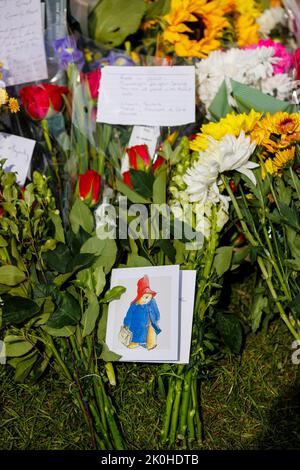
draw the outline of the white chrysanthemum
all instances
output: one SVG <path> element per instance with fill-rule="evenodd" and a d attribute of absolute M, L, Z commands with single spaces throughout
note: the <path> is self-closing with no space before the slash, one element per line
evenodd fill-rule
<path fill-rule="evenodd" d="M 261 90 L 265 93 L 271 95 L 281 100 L 286 101 L 291 99 L 292 94 L 293 90 L 297 90 L 297 84 L 295 80 L 294 80 L 285 73 L 277 74 L 269 78 L 262 82 Z"/>
<path fill-rule="evenodd" d="M 271 32 L 279 25 L 285 26 L 287 23 L 287 17 L 285 11 L 282 7 L 273 7 L 275 8 L 266 9 L 256 21 L 259 25 L 259 31 L 263 36 L 268 37 Z"/>
<path fill-rule="evenodd" d="M 187 186 L 185 191 L 189 196 L 191 202 L 198 202 L 204 204 L 208 201 L 216 204 L 220 198 L 220 195 L 217 183 L 221 173 L 234 170 L 244 174 L 255 184 L 255 176 L 251 170 L 259 165 L 249 160 L 256 146 L 255 141 L 251 142 L 250 137 L 246 137 L 243 130 L 238 137 L 228 134 L 219 141 L 210 137 L 210 143 L 208 147 L 205 151 L 199 153 L 199 158 L 183 177 L 183 180 Z"/>
<path fill-rule="evenodd" d="M 278 58 L 274 57 L 274 47 L 260 47 L 255 49 L 243 50 L 237 48 L 233 48 L 227 51 L 213 51 L 207 59 L 203 59 L 196 65 L 199 87 L 198 88 L 200 99 L 205 105 L 208 108 L 215 96 L 224 79 L 233 79 L 244 84 L 255 87 L 260 89 L 260 82 L 274 75 L 273 64 L 278 63 Z"/>

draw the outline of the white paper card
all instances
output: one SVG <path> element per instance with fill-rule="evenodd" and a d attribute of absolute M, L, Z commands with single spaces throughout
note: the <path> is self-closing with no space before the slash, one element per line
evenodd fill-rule
<path fill-rule="evenodd" d="M 0 0 L 1 23 L 0 24 L 0 60 L 4 58 L 10 74 L 6 84 L 7 86 L 20 84 L 44 79 L 48 78 L 42 23 L 42 14 L 40 0 Z"/>
<path fill-rule="evenodd" d="M 106 342 L 110 350 L 122 356 L 120 361 L 151 362 L 170 362 L 177 361 L 179 357 L 178 331 L 179 325 L 179 266 L 160 266 L 156 267 L 126 268 L 112 269 L 111 288 L 119 285 L 126 287 L 126 292 L 117 300 L 112 301 L 109 305 L 106 338 Z M 132 348 L 123 344 L 120 340 L 119 333 L 123 325 L 128 326 L 132 334 Z M 154 291 L 154 306 L 152 301 L 144 306 L 137 303 L 143 293 Z M 140 281 L 147 275 L 148 282 L 141 291 Z M 153 329 L 149 342 L 149 323 Z"/>
<path fill-rule="evenodd" d="M 171 363 L 188 364 L 190 360 L 190 352 L 192 336 L 193 319 L 194 311 L 195 286 L 196 280 L 196 271 L 192 270 L 184 270 L 180 272 L 180 287 L 179 310 L 179 358 L 175 361 L 167 361 Z M 159 363 L 164 361 L 151 361 Z"/>
<path fill-rule="evenodd" d="M 143 145 L 143 144 L 147 145 L 149 154 L 153 160 L 155 153 L 158 139 L 160 134 L 160 130 L 159 126 L 134 126 L 133 128 L 127 148 L 138 145 Z M 127 153 L 125 153 L 123 158 L 122 165 L 121 174 L 129 170 L 129 159 Z"/>
<path fill-rule="evenodd" d="M 176 126 L 195 122 L 195 66 L 126 66 L 122 67 L 116 66 L 106 66 L 102 70 L 101 84 L 98 99 L 97 121 L 111 124 L 130 125 L 166 126 Z"/>
<path fill-rule="evenodd" d="M 0 159 L 7 159 L 3 168 L 7 171 L 12 171 L 17 173 L 17 180 L 22 187 L 25 183 L 26 179 L 30 166 L 32 156 L 34 148 L 36 142 L 33 140 L 25 138 L 19 136 L 0 133 Z"/>

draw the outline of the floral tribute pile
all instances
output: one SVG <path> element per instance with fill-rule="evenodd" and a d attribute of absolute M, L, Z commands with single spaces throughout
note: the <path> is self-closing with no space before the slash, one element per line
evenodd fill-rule
<path fill-rule="evenodd" d="M 58 63 L 57 74 L 48 82 L 6 87 L 8 72 L 0 62 L 0 131 L 35 139 L 37 144 L 26 183 L 20 188 L 15 173 L 5 170 L 5 160 L 0 164 L 0 291 L 1 299 L 0 330 L 5 343 L 7 363 L 14 368 L 16 382 L 37 382 L 51 367 L 64 376 L 75 404 L 82 412 L 90 432 L 92 449 L 127 449 L 127 442 L 109 391 L 117 385 L 118 356 L 107 348 L 105 339 L 108 304 L 123 294 L 124 286 L 109 287 L 112 268 L 177 264 L 184 270 L 197 270 L 197 276 L 190 363 L 156 365 L 156 384 L 165 397 L 165 408 L 162 413 L 160 448 L 200 448 L 204 436 L 201 385 L 217 359 L 228 352 L 240 355 L 247 331 L 257 332 L 279 316 L 290 332 L 292 340 L 300 341 L 300 162 L 299 158 L 300 126 L 297 86 L 300 75 L 300 53 L 291 26 L 291 18 L 280 0 L 261 1 L 257 0 L 101 0 L 93 4 L 87 18 L 70 16 L 70 35 L 53 41 L 52 52 Z M 101 85 L 101 70 L 107 66 L 194 65 L 196 73 L 197 119 L 193 125 L 161 129 L 154 155 L 145 143 L 129 146 L 132 127 L 96 123 L 98 90 Z M 171 235 L 165 239 L 159 226 L 156 239 L 145 238 L 142 230 L 127 240 L 102 236 L 113 228 L 118 234 L 122 219 L 119 197 L 126 197 L 129 204 L 166 204 L 171 214 Z M 257 285 L 246 321 L 222 310 L 223 281 L 245 266 L 257 271 Z M 199 235 L 196 241 L 175 237 L 177 223 L 182 223 Z M 117 218 L 113 220 L 106 210 L 108 204 L 116 209 Z M 150 217 L 142 221 L 145 226 L 151 223 Z M 130 387 L 130 368 L 128 364 L 128 379 Z"/>

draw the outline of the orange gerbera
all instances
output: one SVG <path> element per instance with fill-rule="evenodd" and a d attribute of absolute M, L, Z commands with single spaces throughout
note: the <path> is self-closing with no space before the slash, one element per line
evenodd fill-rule
<path fill-rule="evenodd" d="M 185 57 L 197 57 L 201 58 L 205 57 L 212 51 L 220 48 L 221 44 L 220 39 L 225 28 L 229 25 L 225 15 L 226 10 L 228 5 L 226 0 L 219 1 L 215 0 L 208 2 L 205 0 L 172 0 L 170 13 L 164 17 L 167 26 L 163 34 L 164 39 L 174 46 L 175 52 L 178 56 Z"/>

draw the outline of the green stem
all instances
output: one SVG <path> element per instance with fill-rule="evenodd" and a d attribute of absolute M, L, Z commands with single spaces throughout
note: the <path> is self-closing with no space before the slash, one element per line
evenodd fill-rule
<path fill-rule="evenodd" d="M 180 412 L 179 423 L 178 433 L 178 437 L 180 436 L 181 439 L 184 439 L 186 434 L 187 428 L 187 422 L 189 407 L 191 392 L 191 384 L 193 373 L 193 369 L 190 369 L 186 374 L 184 380 L 183 388 L 182 401 Z"/>
<path fill-rule="evenodd" d="M 172 376 L 169 380 L 169 384 L 167 397 L 166 402 L 166 408 L 165 413 L 164 422 L 161 434 L 161 440 L 163 444 L 166 444 L 168 440 L 169 430 L 173 406 L 174 394 L 174 385 L 175 381 L 173 377 Z"/>
<path fill-rule="evenodd" d="M 195 410 L 195 414 L 194 418 L 195 420 L 195 424 L 196 438 L 198 443 L 202 443 L 202 424 L 201 419 L 199 413 L 199 408 L 197 390 L 197 378 L 194 377 L 194 378 L 192 382 L 192 390 L 191 388 L 192 393 L 193 409 Z"/>
<path fill-rule="evenodd" d="M 188 439 L 189 443 L 192 443 L 195 439 L 195 422 L 194 424 L 195 410 L 193 403 L 192 395 L 190 395 L 189 405 L 189 409 L 187 418 L 188 434 Z"/>
<path fill-rule="evenodd" d="M 171 422 L 169 440 L 169 444 L 172 448 L 174 445 L 176 440 L 177 428 L 179 413 L 179 409 L 181 401 L 182 389 L 182 387 L 183 381 L 181 377 L 180 379 L 176 379 L 175 386 L 175 397 L 173 406 L 173 410 L 171 420 Z"/>

